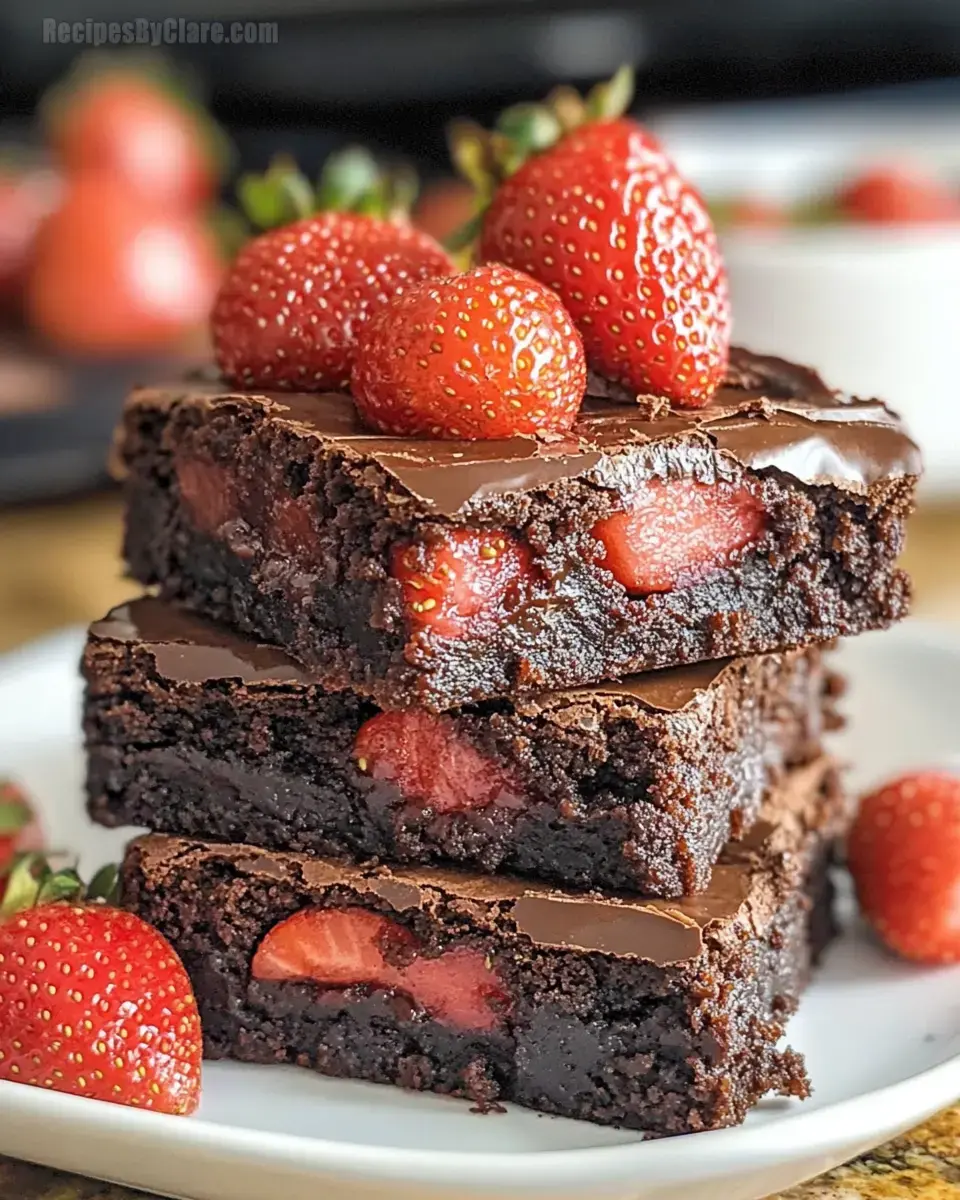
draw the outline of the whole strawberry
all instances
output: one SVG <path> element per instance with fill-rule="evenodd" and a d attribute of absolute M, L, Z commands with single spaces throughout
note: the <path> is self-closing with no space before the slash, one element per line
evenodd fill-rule
<path fill-rule="evenodd" d="M 44 223 L 37 236 L 24 303 L 30 325 L 53 345 L 78 354 L 107 356 L 150 352 L 176 345 L 188 331 L 205 323 L 223 272 L 216 241 L 200 216 L 143 197 L 106 173 L 82 173 L 68 180 L 60 206 Z"/>
<path fill-rule="evenodd" d="M 587 383 L 583 347 L 558 296 L 537 281 L 509 267 L 493 263 L 450 278 L 422 282 L 394 299 L 369 322 L 360 337 L 350 385 L 362 417 L 373 427 L 393 434 L 467 439 L 498 438 L 570 429 L 579 410 Z"/>
<path fill-rule="evenodd" d="M 212 333 L 217 361 L 225 377 L 237 386 L 285 390 L 317 391 L 347 388 L 359 333 L 366 320 L 396 294 L 418 281 L 452 271 L 452 260 L 432 238 L 401 220 L 389 218 L 390 200 L 384 196 L 382 203 L 365 188 L 378 186 L 366 179 L 352 192 L 328 183 L 351 164 L 341 159 L 328 165 L 327 180 L 316 197 L 307 181 L 287 167 L 277 167 L 262 180 L 246 180 L 245 201 L 260 224 L 269 224 L 299 212 L 300 218 L 260 235 L 242 248 L 220 289 L 212 313 Z M 326 204 L 356 205 L 361 211 L 313 211 Z"/>
<path fill-rule="evenodd" d="M 862 913 L 887 946 L 906 958 L 925 963 L 960 963 L 960 776 L 930 771 L 904 776 L 863 798 L 848 840 L 848 859 Z"/>
<path fill-rule="evenodd" d="M 164 937 L 137 917 L 101 901 L 72 902 L 82 891 L 73 873 L 52 874 L 34 855 L 22 859 L 12 875 L 0 912 L 0 1079 L 171 1114 L 191 1114 L 200 1102 L 201 1030 L 195 999 L 182 964 Z"/>
<path fill-rule="evenodd" d="M 59 162 L 70 176 L 95 170 L 108 175 L 119 184 L 155 204 L 185 211 L 196 211 L 213 196 L 227 150 L 222 134 L 205 111 L 190 98 L 189 89 L 160 62 L 105 63 L 92 57 L 79 60 L 75 69 L 43 98 L 42 113 L 49 141 Z"/>
<path fill-rule="evenodd" d="M 491 175 L 495 182 L 479 232 L 479 256 L 520 268 L 551 287 L 563 300 L 583 338 L 588 364 L 602 376 L 641 394 L 660 393 L 682 407 L 702 407 L 721 383 L 727 363 L 731 326 L 726 275 L 711 219 L 698 193 L 681 175 L 656 139 L 634 120 L 621 115 L 632 96 L 632 76 L 624 71 L 582 101 L 565 88 L 541 106 L 523 105 L 504 114 L 492 138 L 486 141 L 471 129 L 455 134 L 455 152 L 463 169 L 489 189 Z"/>

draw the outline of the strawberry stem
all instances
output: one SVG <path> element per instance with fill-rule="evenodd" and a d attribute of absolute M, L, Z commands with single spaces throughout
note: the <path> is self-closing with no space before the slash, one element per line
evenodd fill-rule
<path fill-rule="evenodd" d="M 244 174 L 238 182 L 237 191 L 242 209 L 253 225 L 265 229 L 281 226 L 310 215 L 316 210 L 315 198 L 312 186 L 293 161 L 285 156 L 277 157 L 264 174 Z"/>
<path fill-rule="evenodd" d="M 483 213 L 477 213 L 445 239 L 442 244 L 449 253 L 455 254 L 466 249 L 474 244 L 479 235 L 482 225 Z"/>
<path fill-rule="evenodd" d="M 469 120 L 454 121 L 447 132 L 452 160 L 459 174 L 475 189 L 479 214 L 451 235 L 445 244 L 448 249 L 463 249 L 475 240 L 485 211 L 499 183 L 513 174 L 530 158 L 553 147 L 568 133 L 590 122 L 612 120 L 626 113 L 634 97 L 635 79 L 633 68 L 623 64 L 611 79 L 598 84 L 584 98 L 571 87 L 564 86 L 554 89 L 543 103 L 524 102 L 506 108 L 490 131 Z"/>
<path fill-rule="evenodd" d="M 609 80 L 596 85 L 586 97 L 586 119 L 595 121 L 600 120 L 611 120 L 621 116 L 628 110 L 635 94 L 635 73 L 631 66 L 623 64 Z"/>
<path fill-rule="evenodd" d="M 521 161 L 556 144 L 563 132 L 563 127 L 552 109 L 541 104 L 531 103 L 521 103 L 505 110 L 500 116 L 496 124 L 496 130 L 510 142 L 512 152 L 520 157 Z"/>
<path fill-rule="evenodd" d="M 114 902 L 116 898 L 118 872 L 115 866 L 102 867 L 95 875 L 89 888 L 85 888 L 82 880 L 76 870 L 70 867 L 53 870 L 44 854 L 29 852 L 18 855 L 0 871 L 0 919 L 6 918 L 26 909 L 52 903 L 67 901 L 76 903 L 82 900 Z"/>
<path fill-rule="evenodd" d="M 251 230 L 248 221 L 240 211 L 227 205 L 218 205 L 207 216 L 208 224 L 219 247 L 224 261 L 231 263 L 243 245 L 251 237 Z"/>
<path fill-rule="evenodd" d="M 368 203 L 373 197 L 378 195 L 383 183 L 381 173 L 373 156 L 363 147 L 349 147 L 328 157 L 321 172 L 316 195 L 316 208 L 322 210 L 357 211 L 357 205 Z"/>
<path fill-rule="evenodd" d="M 264 174 L 248 174 L 241 177 L 237 190 L 242 209 L 252 225 L 261 229 L 276 228 L 319 212 L 328 211 L 350 212 L 395 221 L 406 221 L 419 190 L 416 174 L 408 167 L 400 166 L 388 171 L 382 168 L 368 151 L 361 147 L 349 147 L 328 157 L 315 188 L 288 156 L 277 157 Z"/>
<path fill-rule="evenodd" d="M 109 863 L 99 869 L 92 878 L 86 890 L 86 900 L 102 900 L 110 904 L 115 904 L 119 898 L 119 868 L 117 864 Z"/>

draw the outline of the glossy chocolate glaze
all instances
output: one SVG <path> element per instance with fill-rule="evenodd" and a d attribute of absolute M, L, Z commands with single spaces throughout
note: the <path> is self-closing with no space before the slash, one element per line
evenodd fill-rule
<path fill-rule="evenodd" d="M 180 683 L 203 683 L 211 679 L 236 678 L 245 683 L 286 683 L 309 684 L 319 680 L 282 651 L 249 638 L 150 596 L 145 596 L 114 608 L 102 620 L 91 624 L 90 638 L 140 644 L 153 658 L 158 674 L 167 680 Z"/>
<path fill-rule="evenodd" d="M 451 441 L 383 436 L 364 428 L 350 396 L 340 394 L 236 393 L 220 382 L 197 381 L 134 391 L 128 403 L 163 407 L 177 402 L 211 408 L 239 403 L 352 460 L 374 462 L 403 493 L 414 498 L 426 513 L 452 517 L 491 497 L 548 488 L 564 480 L 580 479 L 601 487 L 623 490 L 650 475 L 694 474 L 704 479 L 723 471 L 713 451 L 752 469 L 775 468 L 808 484 L 824 482 L 857 492 L 890 477 L 920 474 L 920 451 L 905 433 L 898 417 L 879 401 L 850 398 L 829 389 L 812 370 L 734 349 L 728 379 L 708 407 L 700 410 L 669 409 L 656 419 L 649 419 L 652 405 L 615 402 L 616 389 L 593 386 L 607 396 L 588 396 L 571 434 L 539 439 L 521 437 L 488 441 Z"/>
<path fill-rule="evenodd" d="M 291 684 L 324 686 L 322 677 L 307 670 L 281 650 L 251 639 L 149 595 L 114 608 L 106 617 L 90 626 L 90 638 L 138 644 L 152 656 L 158 675 L 175 683 L 202 683 L 212 679 L 238 679 L 247 684 Z M 644 673 L 615 681 L 537 696 L 535 704 L 538 709 L 549 709 L 573 700 L 582 701 L 605 696 L 630 698 L 655 711 L 677 712 L 692 702 L 698 694 L 714 685 L 728 667 L 737 661 L 727 659 Z M 530 701 L 517 700 L 519 709 L 529 708 Z"/>
<path fill-rule="evenodd" d="M 320 890 L 342 885 L 362 896 L 373 896 L 398 912 L 432 908 L 440 899 L 474 920 L 502 926 L 506 922 L 537 945 L 643 959 L 664 966 L 697 958 L 708 936 L 742 916 L 760 927 L 775 911 L 780 898 L 770 870 L 801 850 L 807 834 L 838 818 L 823 790 L 835 782 L 835 766 L 829 758 L 823 758 L 790 772 L 745 840 L 727 846 L 706 892 L 676 900 L 647 900 L 634 896 L 567 892 L 523 880 L 434 869 L 366 868 L 303 855 L 260 852 L 244 846 L 209 845 L 155 834 L 137 842 L 145 873 L 163 872 L 167 863 L 187 863 L 210 857 L 229 862 L 238 872 Z"/>

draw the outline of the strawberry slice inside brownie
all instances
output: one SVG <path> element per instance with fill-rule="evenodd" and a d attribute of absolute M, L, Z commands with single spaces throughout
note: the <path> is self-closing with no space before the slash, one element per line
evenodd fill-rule
<path fill-rule="evenodd" d="M 481 951 L 467 946 L 455 946 L 433 958 L 417 957 L 418 943 L 411 931 L 386 917 L 359 907 L 339 909 L 304 909 L 274 926 L 262 941 L 252 961 L 253 979 L 271 982 L 311 981 L 323 987 L 346 989 L 359 986 L 405 993 L 434 1020 L 463 1029 L 488 1030 L 498 1026 L 509 1000 L 497 976 Z"/>
<path fill-rule="evenodd" d="M 630 501 L 624 511 L 599 521 L 592 530 L 603 546 L 602 563 L 630 593 L 667 592 L 698 581 L 735 562 L 741 552 L 757 543 L 765 529 L 764 507 L 747 488 L 682 479 L 666 481 L 652 480 Z"/>

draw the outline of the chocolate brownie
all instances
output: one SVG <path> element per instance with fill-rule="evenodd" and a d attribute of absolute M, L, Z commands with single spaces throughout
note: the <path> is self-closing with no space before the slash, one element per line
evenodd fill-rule
<path fill-rule="evenodd" d="M 809 974 L 810 963 L 831 935 L 828 846 L 843 822 L 844 809 L 833 764 L 822 760 L 792 771 L 746 840 L 728 846 L 704 895 L 671 901 L 556 891 L 538 883 L 430 869 L 360 867 L 298 855 L 152 835 L 131 843 L 122 872 L 124 903 L 162 931 L 186 963 L 199 1002 L 208 1056 L 260 1063 L 296 1063 L 332 1075 L 455 1094 L 486 1105 L 509 1100 L 546 1112 L 665 1135 L 735 1125 L 765 1093 L 806 1096 L 808 1084 L 801 1056 L 777 1045 Z"/>
<path fill-rule="evenodd" d="M 278 644 L 333 683 L 369 694 L 384 708 L 424 706 L 437 711 L 485 698 L 576 686 L 656 668 L 804 645 L 887 625 L 908 611 L 908 580 L 895 565 L 920 466 L 918 453 L 893 414 L 878 401 L 859 401 L 832 392 L 808 369 L 735 351 L 728 381 L 708 407 L 695 412 L 589 397 L 570 435 L 467 442 L 388 437 L 365 430 L 348 395 L 240 394 L 218 381 L 138 389 L 128 399 L 116 446 L 116 471 L 126 479 L 126 558 L 133 577 L 211 617 Z M 657 578 L 624 586 L 602 537 L 649 498 L 656 515 L 640 532 L 648 556 L 650 526 L 668 542 Z M 717 562 L 709 557 L 727 512 L 753 523 L 743 545 Z M 683 508 L 679 532 L 670 517 Z"/>
<path fill-rule="evenodd" d="M 824 670 L 818 649 L 657 671 L 618 683 L 509 701 L 490 701 L 439 716 L 420 711 L 385 713 L 348 691 L 328 692 L 289 656 L 153 598 L 140 598 L 91 626 L 83 664 L 87 685 L 85 711 L 90 813 L 102 825 L 140 825 L 164 833 L 244 842 L 271 848 L 404 863 L 439 861 L 544 878 L 569 886 L 623 888 L 661 897 L 703 890 L 723 844 L 753 824 L 765 792 L 787 766 L 817 756 L 824 726 L 837 724 L 833 703 L 836 679 Z"/>

